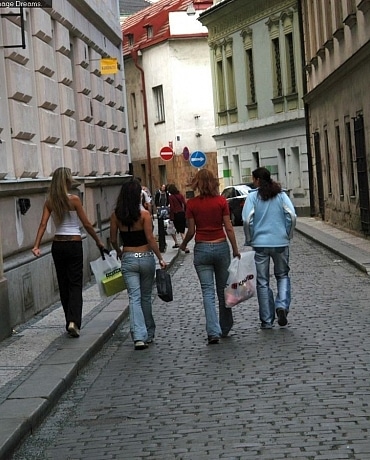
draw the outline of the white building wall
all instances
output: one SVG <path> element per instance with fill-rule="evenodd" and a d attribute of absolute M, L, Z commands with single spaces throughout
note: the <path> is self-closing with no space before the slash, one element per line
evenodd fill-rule
<path fill-rule="evenodd" d="M 309 213 L 309 191 L 305 121 L 302 97 L 303 93 L 298 13 L 296 1 L 268 1 L 261 5 L 248 0 L 242 0 L 221 6 L 222 2 L 206 15 L 201 15 L 201 22 L 208 27 L 213 69 L 213 76 L 216 126 L 215 135 L 217 149 L 219 177 L 223 177 L 223 186 L 252 181 L 251 172 L 258 166 L 264 166 L 270 169 L 272 176 L 286 188 L 299 214 Z M 217 105 L 216 58 L 215 53 L 223 53 L 224 73 L 226 66 L 226 47 L 232 55 L 237 109 L 235 114 L 228 108 L 227 114 L 217 115 Z M 269 22 L 277 24 L 280 43 L 280 60 L 282 75 L 283 94 L 278 103 L 274 101 L 273 80 L 273 62 L 271 37 Z M 287 87 L 285 30 L 287 18 L 293 33 L 297 94 L 291 98 Z M 252 115 L 248 108 L 247 85 L 246 52 L 243 34 L 251 35 L 253 56 L 253 64 L 256 99 L 256 108 Z"/>
<path fill-rule="evenodd" d="M 21 24 L 19 19 L 5 17 L 8 12 L 18 13 L 19 9 L 0 8 L 0 140 L 0 233 L 1 237 L 0 282 L 0 297 L 7 299 L 11 326 L 18 324 L 54 302 L 58 296 L 52 271 L 46 268 L 44 277 L 39 277 L 30 249 L 34 241 L 51 174 L 59 166 L 70 167 L 74 175 L 79 177 L 82 184 L 80 189 L 83 202 L 92 223 L 102 223 L 102 233 L 107 227 L 119 186 L 129 167 L 126 103 L 122 55 L 122 41 L 117 0 L 71 0 L 53 2 L 53 9 L 23 8 L 25 28 L 25 48 L 4 46 L 21 44 Z M 116 74 L 100 75 L 100 57 L 116 57 L 122 69 Z M 43 247 L 45 267 L 50 264 L 50 243 L 54 232 L 51 224 L 45 234 Z M 20 215 L 18 203 L 20 197 L 30 199 L 31 206 L 26 215 Z M 97 254 L 88 237 L 84 242 L 86 262 Z M 85 280 L 90 278 L 89 264 L 85 263 Z"/>
<path fill-rule="evenodd" d="M 181 155 L 186 146 L 191 153 L 198 150 L 215 153 L 216 145 L 214 137 L 213 93 L 209 50 L 206 37 L 191 37 L 195 33 L 205 33 L 206 29 L 193 17 L 187 16 L 185 12 L 172 12 L 170 16 L 171 39 L 141 50 L 137 58 L 137 64 L 142 69 L 145 76 L 146 99 L 148 115 L 148 134 L 150 146 L 150 154 L 153 164 L 155 185 L 160 186 L 157 168 L 160 163 L 160 149 L 165 146 L 172 146 L 176 157 Z M 141 72 L 134 64 L 135 54 L 125 58 L 125 69 L 129 116 L 129 126 L 132 161 L 145 163 L 147 152 L 144 125 L 144 104 L 142 91 Z M 156 124 L 156 105 L 152 89 L 162 85 L 165 110 L 165 122 Z M 194 170 L 187 164 L 187 171 L 183 174 L 189 174 Z M 133 109 L 133 100 L 136 100 L 136 116 Z"/>

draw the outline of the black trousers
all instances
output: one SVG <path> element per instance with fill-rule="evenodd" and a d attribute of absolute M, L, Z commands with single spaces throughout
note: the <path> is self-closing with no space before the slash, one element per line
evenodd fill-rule
<path fill-rule="evenodd" d="M 52 245 L 52 256 L 55 265 L 61 301 L 65 316 L 67 330 L 69 322 L 74 322 L 79 329 L 81 327 L 82 313 L 83 262 L 83 256 L 82 241 L 54 241 Z"/>

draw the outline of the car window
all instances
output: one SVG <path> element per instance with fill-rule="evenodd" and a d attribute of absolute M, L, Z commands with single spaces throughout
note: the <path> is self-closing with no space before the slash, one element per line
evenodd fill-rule
<path fill-rule="evenodd" d="M 222 195 L 227 199 L 232 197 L 233 196 L 232 193 L 233 189 L 231 188 L 227 188 L 223 190 Z"/>
<path fill-rule="evenodd" d="M 244 185 L 239 185 L 241 186 L 234 187 L 236 188 L 238 192 L 238 196 L 244 195 L 243 196 L 248 194 L 248 192 L 250 189 L 249 187 Z"/>

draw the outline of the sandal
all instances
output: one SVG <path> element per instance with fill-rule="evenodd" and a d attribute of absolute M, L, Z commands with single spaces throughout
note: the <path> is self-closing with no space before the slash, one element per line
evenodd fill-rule
<path fill-rule="evenodd" d="M 172 247 L 175 248 L 179 248 L 179 246 L 180 245 L 176 244 Z"/>
<path fill-rule="evenodd" d="M 184 252 L 187 254 L 191 253 L 190 252 L 190 251 L 187 247 Z"/>

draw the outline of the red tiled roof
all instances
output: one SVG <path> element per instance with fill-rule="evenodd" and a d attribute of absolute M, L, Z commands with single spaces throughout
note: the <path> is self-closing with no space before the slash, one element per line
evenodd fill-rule
<path fill-rule="evenodd" d="M 122 25 L 123 43 L 123 55 L 129 54 L 132 49 L 143 49 L 164 41 L 170 38 L 169 17 L 169 12 L 183 11 L 187 10 L 189 4 L 193 3 L 195 9 L 203 11 L 212 6 L 214 2 L 211 0 L 160 0 L 150 6 L 125 19 Z M 150 39 L 147 35 L 147 27 L 151 25 L 153 34 Z M 133 46 L 129 46 L 128 36 L 133 36 Z"/>

